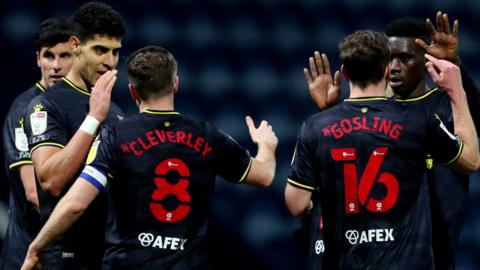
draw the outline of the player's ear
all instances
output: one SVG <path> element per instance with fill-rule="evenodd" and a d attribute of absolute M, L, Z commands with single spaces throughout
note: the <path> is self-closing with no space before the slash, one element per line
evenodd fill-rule
<path fill-rule="evenodd" d="M 384 76 L 387 81 L 391 80 L 390 79 L 390 64 L 387 64 L 386 71 L 385 69 L 385 74 Z"/>
<path fill-rule="evenodd" d="M 139 97 L 137 89 L 132 85 L 129 83 L 128 85 L 132 100 L 137 101 L 139 100 Z"/>
<path fill-rule="evenodd" d="M 349 77 L 345 68 L 343 64 L 341 66 L 341 72 L 343 77 L 346 81 L 350 81 Z"/>
<path fill-rule="evenodd" d="M 40 60 L 40 51 L 36 51 L 36 54 L 37 66 L 40 67 L 40 62 L 39 64 Z"/>
<path fill-rule="evenodd" d="M 179 75 L 175 76 L 175 78 L 173 86 L 173 94 L 176 94 L 178 92 L 179 86 L 179 76 L 177 76 Z"/>
<path fill-rule="evenodd" d="M 72 51 L 74 55 L 74 56 L 78 56 L 80 53 L 80 40 L 76 37 L 75 36 L 71 36 L 69 40 L 69 44 Z"/>

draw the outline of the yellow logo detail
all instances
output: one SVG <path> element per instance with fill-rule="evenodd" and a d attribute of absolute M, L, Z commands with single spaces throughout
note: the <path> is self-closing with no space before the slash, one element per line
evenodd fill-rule
<path fill-rule="evenodd" d="M 367 113 L 368 111 L 368 107 L 362 107 L 361 110 L 362 113 Z"/>
<path fill-rule="evenodd" d="M 430 155 L 427 155 L 427 157 L 425 161 L 426 161 L 426 168 L 430 170 L 431 168 L 432 170 L 433 164 L 433 160 Z"/>
<path fill-rule="evenodd" d="M 97 154 L 98 146 L 100 144 L 100 140 L 98 140 L 93 143 L 87 156 L 86 163 L 87 165 L 93 162 Z"/>
<path fill-rule="evenodd" d="M 45 107 L 41 104 L 38 104 L 34 106 L 34 112 L 39 112 L 43 110 L 44 108 Z"/>
<path fill-rule="evenodd" d="M 165 123 L 164 121 L 164 126 L 167 127 L 168 127 L 172 124 L 168 121 L 166 121 Z"/>
<path fill-rule="evenodd" d="M 19 124 L 21 128 L 24 128 L 24 118 L 22 118 L 19 120 Z"/>

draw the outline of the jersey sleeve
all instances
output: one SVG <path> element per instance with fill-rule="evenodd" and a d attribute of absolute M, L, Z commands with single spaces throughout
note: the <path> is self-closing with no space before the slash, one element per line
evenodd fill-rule
<path fill-rule="evenodd" d="M 297 141 L 295 149 L 292 160 L 290 171 L 288 177 L 288 183 L 298 188 L 310 191 L 315 191 L 315 181 L 314 158 L 314 149 L 310 140 L 308 125 L 307 123 L 304 123 L 297 137 Z"/>
<path fill-rule="evenodd" d="M 24 124 L 23 112 L 24 112 L 24 107 L 22 108 L 17 108 L 18 110 L 15 110 L 15 108 L 9 112 L 6 118 L 3 129 L 3 137 L 4 149 L 5 161 L 9 169 L 13 169 L 19 166 L 28 164 L 32 164 L 28 146 L 28 140 L 23 128 Z M 19 110 L 23 109 L 21 112 Z"/>
<path fill-rule="evenodd" d="M 105 191 L 104 190 L 107 184 L 108 176 L 112 174 L 111 169 L 111 165 L 114 160 L 114 152 L 112 146 L 112 142 L 113 138 L 111 130 L 107 127 L 101 128 L 100 134 L 97 138 L 93 143 L 91 147 L 87 157 L 86 164 L 80 175 L 80 177 L 88 182 L 94 186 L 101 191 Z"/>
<path fill-rule="evenodd" d="M 214 129 L 216 139 L 219 143 L 219 156 L 217 162 L 217 174 L 227 180 L 231 182 L 240 183 L 244 181 L 250 169 L 252 161 L 248 150 L 239 145 L 231 136 L 218 129 Z"/>
<path fill-rule="evenodd" d="M 428 117 L 430 118 L 427 124 L 427 150 L 431 155 L 436 163 L 443 165 L 449 165 L 455 162 L 461 154 L 464 145 L 462 141 L 459 137 L 455 135 L 447 128 L 439 115 L 435 114 L 435 115 Z"/>
<path fill-rule="evenodd" d="M 27 136 L 30 152 L 31 153 L 38 148 L 42 146 L 53 146 L 63 148 L 68 142 L 66 126 L 67 124 L 63 118 L 64 114 L 58 109 L 56 105 L 43 95 L 39 95 L 32 100 L 27 107 L 27 111 L 25 117 L 25 132 Z"/>

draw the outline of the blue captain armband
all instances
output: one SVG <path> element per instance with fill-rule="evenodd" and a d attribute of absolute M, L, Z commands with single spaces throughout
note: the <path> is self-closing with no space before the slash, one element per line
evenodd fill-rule
<path fill-rule="evenodd" d="M 85 180 L 94 186 L 101 192 L 103 192 L 107 183 L 107 178 L 106 174 L 102 171 L 92 166 L 89 165 L 85 166 L 82 172 L 79 177 L 83 178 Z"/>

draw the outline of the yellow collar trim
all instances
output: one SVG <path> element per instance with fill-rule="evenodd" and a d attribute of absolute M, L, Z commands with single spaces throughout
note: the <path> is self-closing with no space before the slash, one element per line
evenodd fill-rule
<path fill-rule="evenodd" d="M 367 101 L 384 100 L 389 100 L 385 97 L 367 97 L 363 98 L 351 98 L 343 100 L 346 102 L 350 102 Z"/>
<path fill-rule="evenodd" d="M 143 110 L 144 113 L 152 114 L 167 115 L 180 115 L 180 113 L 175 111 L 159 111 L 147 109 Z"/>
<path fill-rule="evenodd" d="M 64 77 L 61 79 L 77 91 L 83 94 L 90 96 L 90 93 L 87 91 L 77 86 L 72 82 L 65 77 Z"/>
<path fill-rule="evenodd" d="M 429 96 L 435 92 L 439 91 L 438 88 L 433 88 L 435 89 L 430 90 L 424 94 L 420 96 L 415 98 L 411 98 L 405 99 L 395 98 L 395 101 L 400 102 L 411 102 L 420 100 L 425 98 Z"/>
<path fill-rule="evenodd" d="M 42 92 L 44 92 L 47 90 L 43 87 L 44 86 L 39 83 L 41 82 L 37 82 L 36 84 L 35 82 L 35 86 Z"/>

